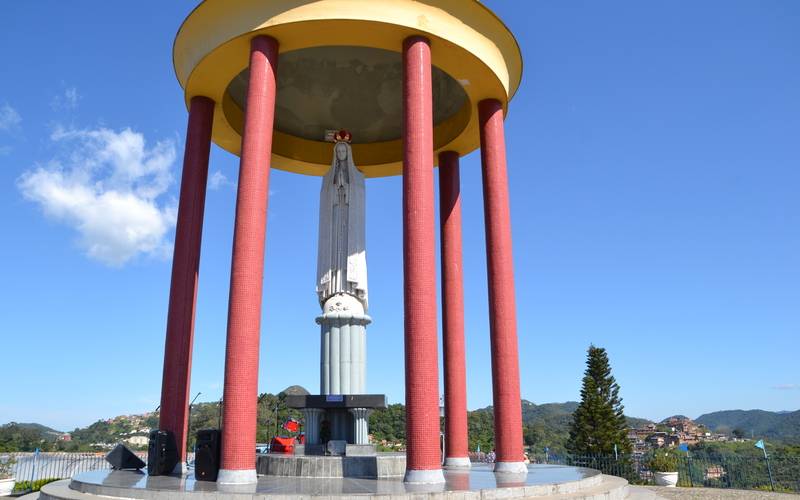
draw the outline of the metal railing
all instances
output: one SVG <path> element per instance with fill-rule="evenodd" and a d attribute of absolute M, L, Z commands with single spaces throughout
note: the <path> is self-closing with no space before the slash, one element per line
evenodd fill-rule
<path fill-rule="evenodd" d="M 788 492 L 800 492 L 800 457 L 775 455 L 769 456 L 769 462 L 762 457 L 734 455 L 711 455 L 690 453 L 678 458 L 678 486 L 693 487 L 723 488 Z M 633 484 L 655 484 L 654 473 L 647 468 L 651 454 L 617 455 L 594 455 L 580 456 L 545 454 L 531 456 L 532 463 L 544 463 L 586 467 L 599 470 L 605 474 L 623 477 Z"/>
<path fill-rule="evenodd" d="M 15 461 L 12 470 L 16 483 L 15 494 L 36 490 L 43 483 L 54 480 L 70 478 L 79 473 L 112 468 L 105 458 L 107 452 L 89 452 L 79 453 L 57 452 L 15 452 L 13 453 L 0 453 L 0 460 L 5 461 L 11 459 Z M 138 456 L 146 461 L 147 452 L 138 452 Z"/>
<path fill-rule="evenodd" d="M 18 482 L 23 481 L 34 481 L 53 478 L 58 479 L 69 478 L 76 474 L 101 469 L 111 469 L 110 465 L 105 459 L 106 453 L 57 453 L 41 452 L 39 453 L 14 453 L 4 454 L 17 461 L 13 467 L 14 475 Z"/>

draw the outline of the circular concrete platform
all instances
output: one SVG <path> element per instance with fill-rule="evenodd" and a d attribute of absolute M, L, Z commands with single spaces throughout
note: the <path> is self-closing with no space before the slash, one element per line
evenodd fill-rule
<path fill-rule="evenodd" d="M 528 475 L 494 474 L 490 465 L 476 464 L 470 471 L 445 471 L 446 484 L 440 485 L 410 485 L 396 479 L 330 478 L 312 478 L 260 476 L 257 484 L 233 487 L 195 480 L 192 474 L 183 477 L 169 476 L 149 477 L 146 473 L 130 471 L 96 471 L 78 475 L 69 482 L 52 483 L 43 489 L 43 498 L 89 500 L 98 496 L 158 500 L 185 498 L 208 500 L 224 497 L 229 498 L 273 499 L 278 498 L 350 498 L 355 496 L 390 499 L 403 498 L 447 498 L 470 499 L 503 498 L 529 498 L 566 495 L 572 498 L 588 498 L 601 493 L 604 498 L 625 498 L 628 483 L 622 479 L 605 476 L 592 469 L 551 465 L 530 465 Z"/>

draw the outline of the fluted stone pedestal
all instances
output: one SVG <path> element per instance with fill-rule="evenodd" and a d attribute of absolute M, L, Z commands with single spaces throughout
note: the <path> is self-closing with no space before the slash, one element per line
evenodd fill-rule
<path fill-rule="evenodd" d="M 349 411 L 353 418 L 353 422 L 354 436 L 353 443 L 357 445 L 365 445 L 369 444 L 368 418 L 371 409 L 365 408 L 350 408 Z"/>
<path fill-rule="evenodd" d="M 317 408 L 303 408 L 302 411 L 304 415 L 304 427 L 306 443 L 311 444 L 316 444 L 320 443 L 320 428 L 321 418 L 324 414 L 324 410 Z"/>
<path fill-rule="evenodd" d="M 371 323 L 371 319 L 368 315 L 355 313 L 348 311 L 329 310 L 315 319 L 321 330 L 320 382 L 321 394 L 361 394 L 365 392 L 366 350 L 366 326 Z"/>

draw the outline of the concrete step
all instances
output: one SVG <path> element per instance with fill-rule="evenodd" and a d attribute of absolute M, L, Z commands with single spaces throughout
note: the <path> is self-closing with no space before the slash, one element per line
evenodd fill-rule
<path fill-rule="evenodd" d="M 34 492 L 18 497 L 17 500 L 35 500 L 39 499 L 40 495 L 40 493 L 38 492 Z"/>
<path fill-rule="evenodd" d="M 626 500 L 628 491 L 628 484 L 626 480 L 618 477 L 606 475 L 602 475 L 600 481 L 594 485 L 572 493 L 548 496 L 549 499 L 566 500 Z"/>
<path fill-rule="evenodd" d="M 43 486 L 40 491 L 39 500 L 96 500 L 100 497 L 75 491 L 69 488 L 70 479 L 66 479 L 64 480 L 56 481 Z"/>

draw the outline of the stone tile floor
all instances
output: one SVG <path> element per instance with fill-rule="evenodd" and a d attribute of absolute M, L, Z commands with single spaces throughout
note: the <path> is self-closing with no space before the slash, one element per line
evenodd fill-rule
<path fill-rule="evenodd" d="M 747 490 L 713 489 L 715 488 L 671 488 L 651 486 L 640 487 L 637 488 L 644 488 L 666 499 L 689 500 L 800 500 L 800 495 L 794 494 L 778 493 Z"/>

